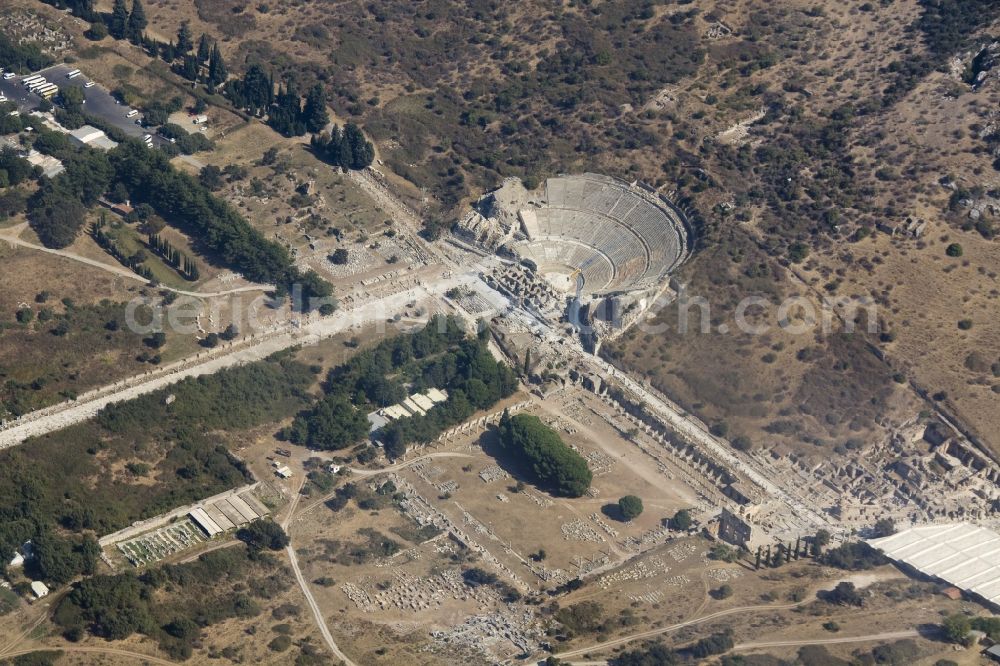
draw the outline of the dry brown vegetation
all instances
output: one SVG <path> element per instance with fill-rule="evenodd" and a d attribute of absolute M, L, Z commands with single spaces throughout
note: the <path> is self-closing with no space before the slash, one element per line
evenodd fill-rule
<path fill-rule="evenodd" d="M 534 179 L 559 171 L 590 169 L 648 181 L 694 201 L 703 218 L 701 248 L 680 278 L 712 302 L 716 325 L 731 317 L 733 305 L 746 294 L 771 298 L 874 295 L 884 335 L 772 336 L 631 336 L 610 350 L 625 366 L 651 374 L 660 386 L 710 421 L 723 420 L 760 443 L 843 445 L 848 438 L 878 439 L 879 425 L 911 418 L 917 403 L 890 377 L 948 395 L 948 404 L 972 430 L 989 440 L 996 398 L 990 374 L 963 369 L 970 352 L 988 353 L 999 332 L 985 320 L 963 335 L 967 343 L 949 344 L 955 322 L 991 304 L 993 242 L 965 256 L 976 286 L 935 259 L 931 242 L 897 241 L 877 258 L 861 256 L 867 240 L 855 244 L 857 231 L 912 216 L 929 220 L 928 238 L 950 232 L 979 247 L 956 214 L 945 214 L 950 194 L 937 181 L 954 173 L 961 188 L 990 187 L 991 158 L 980 135 L 997 92 L 993 84 L 973 93 L 958 75 L 945 74 L 947 55 L 917 27 L 924 11 L 918 2 L 850 3 L 710 1 L 679 5 L 611 2 L 564 2 L 557 5 L 429 2 L 257 5 L 229 0 L 201 0 L 193 7 L 171 0 L 154 3 L 149 13 L 157 33 L 169 36 L 183 19 L 191 21 L 192 32 L 218 36 L 234 71 L 256 62 L 304 87 L 322 81 L 338 119 L 360 122 L 374 139 L 386 166 L 433 194 L 446 222 L 466 199 L 511 174 Z M 942 305 L 920 325 L 902 292 L 940 292 Z M 748 126 L 746 141 L 716 141 L 717 135 L 762 107 L 768 111 L 763 120 Z M 890 363 L 866 357 L 870 343 L 883 346 Z M 892 272 L 898 299 L 884 300 Z"/>

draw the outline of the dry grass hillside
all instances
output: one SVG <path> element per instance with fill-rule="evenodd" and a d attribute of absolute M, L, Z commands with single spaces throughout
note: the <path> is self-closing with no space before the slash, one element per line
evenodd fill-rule
<path fill-rule="evenodd" d="M 776 327 L 767 336 L 633 333 L 605 350 L 610 357 L 643 373 L 695 412 L 761 444 L 841 446 L 850 439 L 878 440 L 885 426 L 912 418 L 923 408 L 907 384 L 914 383 L 995 448 L 998 324 L 988 314 L 994 301 L 997 252 L 988 210 L 977 224 L 962 200 L 977 205 L 995 189 L 997 72 L 974 88 L 978 51 L 998 29 L 996 6 L 991 2 L 935 3 L 925 0 L 850 2 L 711 0 L 692 2 L 455 2 L 451 0 L 253 4 L 244 0 L 158 0 L 146 4 L 153 34 L 169 38 L 186 19 L 194 35 L 217 36 L 234 74 L 257 62 L 302 89 L 320 81 L 338 120 L 358 122 L 371 135 L 386 166 L 431 196 L 431 215 L 447 224 L 474 197 L 510 174 L 532 181 L 560 171 L 593 170 L 652 183 L 699 209 L 700 251 L 683 270 L 681 280 L 712 303 L 715 326 L 731 318 L 741 297 L 765 296 L 776 306 L 785 297 L 875 297 L 879 332 L 792 336 Z M 907 217 L 927 221 L 922 237 L 888 237 L 876 229 L 904 225 Z M 957 262 L 943 255 L 948 244 L 960 243 L 966 251 Z M 885 363 L 870 352 L 876 347 L 888 355 Z"/>

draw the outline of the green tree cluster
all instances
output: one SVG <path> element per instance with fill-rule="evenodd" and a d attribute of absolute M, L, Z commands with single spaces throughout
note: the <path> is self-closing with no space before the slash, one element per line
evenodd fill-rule
<path fill-rule="evenodd" d="M 302 273 L 294 266 L 288 253 L 283 247 L 266 239 L 227 203 L 215 197 L 193 177 L 177 170 L 171 165 L 167 156 L 158 151 L 150 151 L 138 142 L 127 141 L 111 152 L 111 159 L 117 177 L 140 202 L 148 203 L 163 218 L 193 236 L 224 263 L 240 270 L 249 279 L 257 282 L 278 284 L 286 291 L 296 285 L 300 288 L 302 301 L 296 306 L 308 308 L 319 299 L 327 299 L 331 293 L 331 287 L 313 271 Z"/>
<path fill-rule="evenodd" d="M 18 185 L 31 177 L 34 172 L 34 168 L 24 159 L 19 156 L 17 151 L 11 147 L 7 146 L 0 148 L 0 188 Z"/>
<path fill-rule="evenodd" d="M 157 641 L 166 654 L 177 660 L 189 659 L 202 636 L 203 628 L 234 618 L 251 618 L 261 613 L 257 599 L 268 599 L 290 583 L 277 571 L 274 563 L 260 558 L 253 559 L 243 549 L 225 549 L 204 554 L 193 562 L 150 569 L 140 574 L 130 572 L 114 575 L 98 575 L 76 583 L 70 593 L 57 602 L 52 618 L 70 640 L 79 640 L 85 632 L 109 640 L 123 640 L 137 633 L 143 634 Z"/>
<path fill-rule="evenodd" d="M 325 383 L 326 395 L 310 409 L 301 413 L 284 433 L 291 441 L 326 450 L 345 448 L 363 439 L 368 434 L 368 423 L 364 413 L 402 401 L 409 392 L 421 392 L 432 387 L 447 389 L 448 399 L 423 415 L 399 419 L 378 433 L 390 457 L 400 456 L 408 442 L 430 442 L 444 429 L 467 418 L 478 409 L 487 408 L 516 390 L 517 382 L 513 372 L 493 358 L 482 340 L 468 338 L 460 322 L 452 317 L 434 316 L 424 328 L 411 335 L 395 337 L 357 355 L 348 362 L 331 370 Z"/>
<path fill-rule="evenodd" d="M 361 130 L 352 123 L 348 123 L 342 129 L 334 125 L 331 133 L 317 134 L 312 137 L 311 145 L 319 156 L 332 164 L 347 169 L 357 170 L 366 168 L 373 162 L 375 154 L 373 144 L 367 140 Z"/>
<path fill-rule="evenodd" d="M 24 72 L 29 71 L 37 71 L 53 64 L 52 58 L 44 53 L 38 44 L 31 42 L 20 44 L 15 42 L 6 34 L 0 32 L 0 66 L 6 71 Z"/>
<path fill-rule="evenodd" d="M 527 414 L 518 414 L 512 417 L 505 414 L 501 421 L 499 434 L 503 448 L 517 459 L 527 464 L 536 483 L 559 494 L 571 497 L 581 497 L 590 487 L 592 476 L 585 459 L 564 443 L 556 432 L 546 426 L 538 417 Z"/>
<path fill-rule="evenodd" d="M 252 552 L 259 552 L 265 550 L 279 550 L 286 547 L 289 543 L 289 537 L 278 523 L 271 520 L 256 520 L 237 531 L 236 537 L 247 544 L 248 549 Z"/>

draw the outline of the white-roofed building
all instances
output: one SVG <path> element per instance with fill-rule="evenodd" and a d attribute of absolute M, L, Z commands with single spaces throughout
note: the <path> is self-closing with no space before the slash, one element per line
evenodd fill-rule
<path fill-rule="evenodd" d="M 48 587 L 41 581 L 31 581 L 30 588 L 35 597 L 39 599 L 48 595 L 49 591 Z"/>
<path fill-rule="evenodd" d="M 370 425 L 369 433 L 373 433 L 390 423 L 391 419 L 376 411 L 377 412 L 372 412 L 367 415 L 367 419 Z"/>
<path fill-rule="evenodd" d="M 83 126 L 69 132 L 71 139 L 76 143 L 80 145 L 84 145 L 103 150 L 109 150 L 119 145 L 107 137 L 103 131 L 95 127 L 88 125 Z"/>
<path fill-rule="evenodd" d="M 964 523 L 921 526 L 908 529 L 888 537 L 868 540 L 869 545 L 882 552 L 885 556 L 922 574 L 951 584 L 968 594 L 979 597 L 995 607 L 1000 607 L 1000 534 L 986 528 Z"/>
<path fill-rule="evenodd" d="M 33 166 L 37 166 L 41 168 L 44 175 L 50 178 L 54 178 L 58 174 L 63 172 L 65 168 L 61 161 L 54 157 L 42 154 L 32 148 L 25 159 Z"/>
<path fill-rule="evenodd" d="M 435 403 L 427 396 L 420 394 L 412 394 L 409 399 L 413 401 L 417 406 L 425 412 L 431 409 Z"/>
<path fill-rule="evenodd" d="M 213 537 L 218 534 L 224 531 L 206 512 L 203 508 L 197 507 L 190 512 L 189 516 L 195 524 L 199 526 L 209 537 Z"/>
<path fill-rule="evenodd" d="M 435 388 L 431 388 L 427 390 L 426 395 L 432 402 L 437 403 L 443 402 L 447 400 L 448 395 L 446 391 L 439 389 Z"/>
<path fill-rule="evenodd" d="M 425 411 L 420 408 L 411 398 L 406 398 L 401 404 L 410 414 L 422 416 L 425 415 Z"/>

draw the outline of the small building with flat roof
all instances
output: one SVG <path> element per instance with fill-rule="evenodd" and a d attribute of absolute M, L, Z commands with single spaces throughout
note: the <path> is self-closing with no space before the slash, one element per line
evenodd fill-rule
<path fill-rule="evenodd" d="M 406 398 L 401 404 L 410 414 L 415 415 L 423 416 L 426 412 L 417 405 L 412 398 Z"/>
<path fill-rule="evenodd" d="M 432 402 L 436 403 L 440 403 L 446 401 L 448 397 L 447 391 L 435 388 L 431 388 L 426 391 L 426 395 Z"/>
<path fill-rule="evenodd" d="M 30 589 L 37 599 L 41 599 L 49 594 L 49 590 L 47 586 L 41 581 L 32 581 L 30 585 Z"/>
<path fill-rule="evenodd" d="M 414 394 L 409 397 L 417 406 L 425 412 L 431 409 L 435 403 L 427 396 L 420 394 Z"/>
<path fill-rule="evenodd" d="M 108 138 L 106 134 L 101 130 L 95 127 L 88 125 L 83 126 L 69 132 L 71 139 L 78 145 L 85 145 L 94 148 L 107 151 L 112 149 L 118 145 L 117 143 Z"/>

